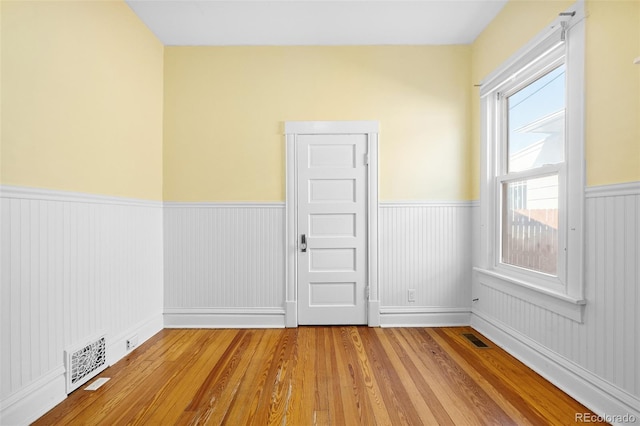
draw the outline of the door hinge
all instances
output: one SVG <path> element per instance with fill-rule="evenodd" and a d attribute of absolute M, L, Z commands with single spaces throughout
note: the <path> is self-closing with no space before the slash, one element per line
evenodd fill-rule
<path fill-rule="evenodd" d="M 369 165 L 369 154 L 367 153 L 365 154 L 364 155 L 364 163 L 365 165 Z"/>
<path fill-rule="evenodd" d="M 370 288 L 371 287 L 367 286 L 365 288 L 365 299 L 368 300 L 370 295 Z"/>

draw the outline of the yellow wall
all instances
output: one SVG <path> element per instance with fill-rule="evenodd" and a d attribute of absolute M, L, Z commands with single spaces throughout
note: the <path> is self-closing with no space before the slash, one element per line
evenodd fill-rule
<path fill-rule="evenodd" d="M 162 196 L 162 148 L 163 46 L 123 1 L 1 1 L 2 101 L 2 158 L 1 183 L 6 184 L 159 200 Z"/>
<path fill-rule="evenodd" d="M 640 181 L 640 65 L 633 65 L 633 60 L 640 55 L 640 1 L 589 1 L 587 5 L 586 64 L 586 138 L 587 186 L 636 181 Z"/>
<path fill-rule="evenodd" d="M 3 159 L 2 150 L 3 152 L 2 145 L 3 147 L 2 138 L 2 116 L 3 118 L 2 109 L 2 99 L 3 95 L 2 86 L 3 81 L 2 76 L 2 67 L 3 69 L 2 60 L 2 32 L 3 34 L 2 27 L 2 11 L 3 9 L 2 4 L 2 0 L 0 0 L 0 185 L 2 182 L 3 170 L 2 166 L 3 162 L 2 157 Z"/>
<path fill-rule="evenodd" d="M 477 90 L 470 88 L 516 51 L 573 2 L 569 1 L 511 1 L 471 46 L 270 47 L 163 47 L 122 1 L 86 1 L 0 2 L 1 35 L 0 180 L 3 184 L 18 185 L 172 201 L 284 200 L 284 160 L 283 123 L 288 120 L 379 120 L 381 124 L 380 163 L 381 200 L 462 200 L 478 198 L 479 144 L 479 106 Z M 586 84 L 587 119 L 586 138 L 587 182 L 589 186 L 640 180 L 640 66 L 630 64 L 640 53 L 640 1 L 588 1 L 587 5 Z"/>
<path fill-rule="evenodd" d="M 591 186 L 636 181 L 640 179 L 640 67 L 632 65 L 633 59 L 640 54 L 640 2 L 624 0 L 587 1 L 585 85 L 586 105 L 586 135 L 585 146 L 587 185 Z M 472 78 L 475 83 L 479 82 L 557 17 L 559 13 L 571 5 L 574 1 L 525 1 L 511 0 L 472 45 Z M 472 95 L 472 133 L 473 137 L 471 158 L 472 176 L 471 190 L 474 198 L 478 198 L 479 184 L 479 166 L 480 124 L 478 90 Z"/>
<path fill-rule="evenodd" d="M 166 201 L 284 201 L 285 174 L 283 124 L 287 120 L 379 120 L 381 132 L 380 147 L 380 196 L 382 200 L 464 200 L 470 197 L 469 182 L 470 46 L 363 46 L 357 47 L 165 47 L 164 196 Z"/>

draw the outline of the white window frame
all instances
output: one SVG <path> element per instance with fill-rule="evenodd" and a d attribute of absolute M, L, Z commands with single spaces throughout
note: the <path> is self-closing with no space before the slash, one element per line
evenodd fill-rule
<path fill-rule="evenodd" d="M 572 319 L 581 322 L 584 303 L 583 258 L 584 172 L 584 3 L 580 0 L 563 13 L 551 24 L 513 56 L 481 82 L 482 163 L 481 168 L 481 259 L 477 269 L 480 283 L 521 298 Z M 565 158 L 564 163 L 546 166 L 530 171 L 504 173 L 503 154 L 506 150 L 503 125 L 505 116 L 499 98 L 518 90 L 564 62 L 566 68 Z M 559 180 L 558 277 L 554 277 L 502 263 L 500 259 L 501 247 L 501 191 L 502 183 L 534 177 L 540 173 L 557 174 Z"/>

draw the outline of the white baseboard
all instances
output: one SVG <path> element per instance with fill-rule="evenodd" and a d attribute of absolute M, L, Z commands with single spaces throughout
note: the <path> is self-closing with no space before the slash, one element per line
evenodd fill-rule
<path fill-rule="evenodd" d="M 163 319 L 162 314 L 157 314 L 150 318 L 140 322 L 126 331 L 115 336 L 109 336 L 107 341 L 108 347 L 107 355 L 108 353 L 108 365 L 113 365 L 125 356 L 134 349 L 127 351 L 126 346 L 126 340 L 135 335 L 138 337 L 138 346 L 145 342 L 154 335 L 163 329 Z"/>
<path fill-rule="evenodd" d="M 615 420 L 617 416 L 635 417 L 636 421 L 640 421 L 640 399 L 613 385 L 573 362 L 541 345 L 537 342 L 501 322 L 477 312 L 473 312 L 471 318 L 471 326 L 482 334 L 569 395 L 609 422 L 615 424 L 623 424 Z"/>
<path fill-rule="evenodd" d="M 166 308 L 164 315 L 164 328 L 285 328 L 285 310 L 280 308 L 171 308 Z"/>
<path fill-rule="evenodd" d="M 470 308 L 450 308 L 428 307 L 384 307 L 380 309 L 380 327 L 433 327 L 456 326 L 468 326 L 470 323 Z"/>
<path fill-rule="evenodd" d="M 17 426 L 28 425 L 50 410 L 66 398 L 65 368 L 61 365 L 15 393 L 11 395 L 0 403 L 0 424 L 4 426 Z"/>

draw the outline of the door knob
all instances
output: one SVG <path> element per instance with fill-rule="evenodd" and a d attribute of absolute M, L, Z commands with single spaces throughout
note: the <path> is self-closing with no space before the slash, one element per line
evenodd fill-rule
<path fill-rule="evenodd" d="M 300 246 L 301 252 L 306 252 L 307 250 L 306 236 L 307 235 L 303 234 L 301 236 L 301 242 Z"/>

